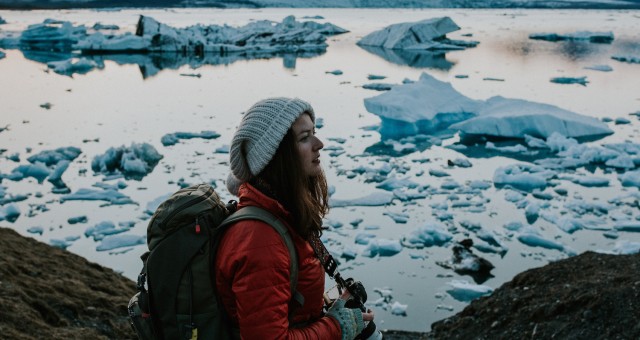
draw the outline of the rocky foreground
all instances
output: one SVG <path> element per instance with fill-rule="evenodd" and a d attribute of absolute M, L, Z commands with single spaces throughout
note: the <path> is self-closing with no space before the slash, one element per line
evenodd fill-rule
<path fill-rule="evenodd" d="M 491 296 L 476 300 L 457 315 L 433 324 L 431 334 L 385 331 L 385 339 L 544 339 L 548 338 L 571 339 L 639 339 L 640 333 L 640 255 L 607 255 L 588 252 L 583 254 L 522 273 L 496 290 Z M 37 338 L 60 339 L 130 339 L 135 337 L 127 321 L 126 303 L 135 292 L 134 282 L 111 270 L 90 262 L 76 255 L 21 236 L 11 229 L 0 228 L 0 334 L 7 339 L 32 339 Z"/>

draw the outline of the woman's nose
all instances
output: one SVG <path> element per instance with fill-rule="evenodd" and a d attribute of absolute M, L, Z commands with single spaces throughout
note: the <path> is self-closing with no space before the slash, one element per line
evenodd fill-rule
<path fill-rule="evenodd" d="M 314 150 L 319 150 L 323 148 L 324 146 L 323 142 L 316 136 L 313 137 L 315 138 L 314 145 Z"/>

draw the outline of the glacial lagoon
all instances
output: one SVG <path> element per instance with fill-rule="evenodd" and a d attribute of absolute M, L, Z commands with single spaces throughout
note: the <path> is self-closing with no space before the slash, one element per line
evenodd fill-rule
<path fill-rule="evenodd" d="M 0 174 L 7 175 L 41 151 L 72 147 L 82 150 L 60 177 L 72 194 L 108 189 L 129 198 L 128 204 L 64 199 L 51 182 L 30 177 L 19 180 L 4 178 L 0 184 L 1 215 L 20 215 L 0 223 L 46 243 L 66 246 L 68 250 L 134 278 L 139 272 L 144 245 L 113 247 L 95 238 L 90 232 L 110 223 L 130 239 L 138 240 L 145 235 L 149 213 L 156 201 L 184 185 L 205 182 L 215 183 L 224 199 L 231 199 L 224 186 L 228 165 L 226 148 L 242 112 L 256 101 L 269 96 L 299 97 L 309 101 L 322 121 L 317 134 L 326 142 L 322 160 L 336 204 L 327 218 L 324 239 L 331 251 L 341 260 L 340 271 L 363 282 L 368 289 L 370 305 L 381 328 L 426 331 L 431 323 L 462 310 L 469 299 L 495 289 L 518 273 L 586 250 L 620 252 L 639 248 L 640 213 L 638 185 L 624 181 L 625 172 L 638 171 L 638 163 L 629 168 L 592 164 L 552 168 L 559 153 L 533 147 L 534 143 L 503 140 L 464 144 L 456 131 L 435 131 L 431 134 L 403 135 L 392 125 L 381 128 L 381 118 L 365 110 L 364 100 L 383 93 L 364 88 L 373 83 L 402 84 L 405 79 L 417 81 L 423 73 L 450 85 L 466 97 L 481 101 L 497 96 L 548 104 L 604 121 L 614 133 L 600 139 L 579 141 L 585 152 L 625 144 L 631 161 L 638 158 L 640 95 L 640 64 L 614 60 L 612 56 L 640 56 L 640 11 L 565 10 L 282 9 L 155 9 L 105 10 L 1 11 L 0 35 L 21 31 L 50 17 L 89 27 L 97 23 L 119 26 L 117 33 L 134 32 L 141 13 L 176 28 L 199 24 L 241 26 L 255 20 L 281 21 L 290 14 L 301 20 L 327 21 L 351 32 L 329 37 L 325 53 L 262 55 L 251 59 L 231 55 L 188 58 L 172 55 L 91 55 L 99 66 L 85 73 L 61 75 L 48 68 L 47 63 L 67 59 L 69 54 L 0 48 L 6 55 L 0 61 Z M 479 41 L 477 47 L 443 53 L 392 52 L 355 45 L 364 36 L 389 24 L 449 16 L 462 29 L 447 35 L 452 39 Z M 111 148 L 129 147 L 134 143 L 152 145 L 162 158 L 149 174 L 138 178 L 114 178 L 92 171 L 92 162 Z M 496 266 L 481 283 L 437 264 L 450 260 L 454 242 L 469 238 L 475 241 L 473 251 Z M 533 192 L 498 184 L 505 169 L 526 168 L 536 164 L 554 172 Z M 613 32 L 613 42 L 601 43 L 578 40 L 550 41 L 529 39 L 529 35 L 543 33 L 567 34 L 580 31 Z M 160 142 L 167 133 L 213 131 L 220 137 L 183 139 L 170 146 Z M 370 195 L 389 204 L 362 207 L 360 198 Z M 420 235 L 443 236 L 442 242 L 410 242 Z M 551 82 L 551 78 L 583 78 L 586 82 L 571 83 Z M 9 203 L 9 197 L 26 198 Z M 318 14 L 324 19 L 304 19 Z"/>

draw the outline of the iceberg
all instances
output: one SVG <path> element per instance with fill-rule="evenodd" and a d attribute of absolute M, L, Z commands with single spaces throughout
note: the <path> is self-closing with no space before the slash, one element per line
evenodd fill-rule
<path fill-rule="evenodd" d="M 426 224 L 413 231 L 407 236 L 403 237 L 402 242 L 403 246 L 410 248 L 418 248 L 435 246 L 440 246 L 446 243 L 452 239 L 453 235 L 448 232 L 443 224 L 436 222 L 427 222 Z"/>
<path fill-rule="evenodd" d="M 493 182 L 496 187 L 502 187 L 508 185 L 520 190 L 529 191 L 536 189 L 544 190 L 546 187 L 549 179 L 556 175 L 555 172 L 548 170 L 538 166 L 522 163 L 524 164 L 514 164 L 497 168 L 494 173 Z"/>
<path fill-rule="evenodd" d="M 387 120 L 392 126 L 394 122 L 406 123 L 406 131 L 408 135 L 436 130 L 445 128 L 451 124 L 465 120 L 476 115 L 481 105 L 480 101 L 473 100 L 459 93 L 448 83 L 440 81 L 423 72 L 419 80 L 413 83 L 396 86 L 387 92 L 364 100 L 366 110 L 382 118 L 383 126 Z"/>
<path fill-rule="evenodd" d="M 129 247 L 138 245 L 142 245 L 146 243 L 146 235 L 138 236 L 136 235 L 126 234 L 124 235 L 112 235 L 104 238 L 101 242 L 96 248 L 97 251 L 106 251 L 124 247 Z"/>
<path fill-rule="evenodd" d="M 415 22 L 400 23 L 391 25 L 367 35 L 356 43 L 361 46 L 373 46 L 396 50 L 454 50 L 477 45 L 477 42 L 467 42 L 450 40 L 446 38 L 446 34 L 459 30 L 461 28 L 454 23 L 452 19 L 448 17 L 438 17 Z"/>
<path fill-rule="evenodd" d="M 21 33 L 19 40 L 19 45 L 21 49 L 37 50 L 52 51 L 66 51 L 71 50 L 73 44 L 77 43 L 79 40 L 87 35 L 85 25 L 75 26 L 70 22 L 47 19 L 43 23 L 37 24 L 29 25 L 26 30 Z"/>
<path fill-rule="evenodd" d="M 582 77 L 555 77 L 550 79 L 551 83 L 566 84 L 579 84 L 583 86 L 586 86 L 589 81 L 586 78 L 586 76 Z"/>
<path fill-rule="evenodd" d="M 558 250 L 564 252 L 568 255 L 572 256 L 576 255 L 576 252 L 570 248 L 558 242 L 552 240 L 546 239 L 536 232 L 531 230 L 526 230 L 518 235 L 517 238 L 520 242 L 526 245 L 534 247 L 540 247 L 548 249 L 553 249 Z"/>
<path fill-rule="evenodd" d="M 62 203 L 66 201 L 79 200 L 99 200 L 106 201 L 110 203 L 115 205 L 130 204 L 136 204 L 131 198 L 117 191 L 113 190 L 97 190 L 82 188 L 75 192 L 71 194 L 65 195 L 60 198 L 60 202 Z"/>
<path fill-rule="evenodd" d="M 74 47 L 86 53 L 124 51 L 153 52 L 177 52 L 191 54 L 222 53 L 248 53 L 261 52 L 278 53 L 289 52 L 322 51 L 326 50 L 326 36 L 344 33 L 348 31 L 329 23 L 321 24 L 312 21 L 302 22 L 296 21 L 294 16 L 287 16 L 280 24 L 267 20 L 255 21 L 238 28 L 228 26 L 209 25 L 197 25 L 184 28 L 175 28 L 161 23 L 150 17 L 141 15 L 138 22 L 135 35 L 109 36 L 98 33 L 78 42 Z"/>
<path fill-rule="evenodd" d="M 393 193 L 384 191 L 380 192 L 378 191 L 362 197 L 353 199 L 335 199 L 331 196 L 329 204 L 332 208 L 340 207 L 355 206 L 383 206 L 391 203 L 395 197 Z"/>
<path fill-rule="evenodd" d="M 76 159 L 81 153 L 81 149 L 74 147 L 62 147 L 52 150 L 46 150 L 42 151 L 35 155 L 31 156 L 27 159 L 30 163 L 34 163 L 39 162 L 44 163 L 47 167 L 58 164 L 62 160 L 72 161 Z"/>
<path fill-rule="evenodd" d="M 399 253 L 403 248 L 399 240 L 379 239 L 371 239 L 366 247 L 363 252 L 363 256 L 370 257 L 380 256 L 381 257 L 387 257 L 395 255 Z"/>
<path fill-rule="evenodd" d="M 462 302 L 469 302 L 477 298 L 482 296 L 489 295 L 493 292 L 493 288 L 483 285 L 472 284 L 465 280 L 451 280 L 453 281 L 446 283 L 452 287 L 446 291 L 455 299 Z"/>
<path fill-rule="evenodd" d="M 221 135 L 213 131 L 207 131 L 203 131 L 199 133 L 181 132 L 177 132 L 164 135 L 161 139 L 161 143 L 165 146 L 169 146 L 177 144 L 181 139 L 191 139 L 195 138 L 210 139 L 217 139 Z"/>
<path fill-rule="evenodd" d="M 572 41 L 586 41 L 594 43 L 610 43 L 614 40 L 614 36 L 612 32 L 602 32 L 580 31 L 572 33 L 559 34 L 553 33 L 538 33 L 530 34 L 529 37 L 531 39 L 538 40 L 542 40 L 554 42 L 567 40 Z"/>
<path fill-rule="evenodd" d="M 121 146 L 117 148 L 110 147 L 104 154 L 95 156 L 92 161 L 91 166 L 94 172 L 109 175 L 115 172 L 122 173 L 126 178 L 140 179 L 149 174 L 163 157 L 157 151 L 153 146 L 147 143 L 133 143 L 130 147 Z"/>
<path fill-rule="evenodd" d="M 611 57 L 613 59 L 621 62 L 632 63 L 636 63 L 640 64 L 640 56 L 622 55 L 615 55 Z"/>
<path fill-rule="evenodd" d="M 619 177 L 619 179 L 622 185 L 626 187 L 635 187 L 640 188 L 640 170 L 635 170 L 637 171 L 630 171 L 623 174 Z"/>
<path fill-rule="evenodd" d="M 511 99 L 498 96 L 489 99 L 479 112 L 477 117 L 452 125 L 451 128 L 459 130 L 468 135 L 481 135 L 524 139 L 526 135 L 546 139 L 555 132 L 565 137 L 580 138 L 587 138 L 600 137 L 614 133 L 606 124 L 592 117 L 584 116 L 549 104 L 539 103 L 518 99 Z"/>

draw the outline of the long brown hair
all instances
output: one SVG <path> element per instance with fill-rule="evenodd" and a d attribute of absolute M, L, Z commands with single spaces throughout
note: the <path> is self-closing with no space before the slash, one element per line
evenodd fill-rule
<path fill-rule="evenodd" d="M 264 169 L 256 177 L 252 182 L 261 191 L 277 200 L 294 216 L 294 228 L 303 238 L 308 239 L 313 235 L 317 236 L 321 235 L 322 219 L 329 210 L 328 201 L 328 188 L 324 171 L 314 177 L 308 177 L 304 174 L 302 162 L 297 153 L 296 140 L 293 132 L 290 128 L 279 146 L 274 156 Z"/>

